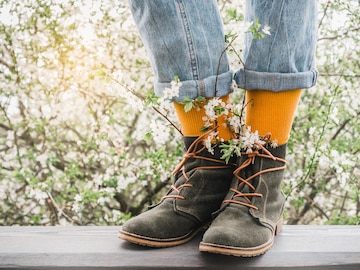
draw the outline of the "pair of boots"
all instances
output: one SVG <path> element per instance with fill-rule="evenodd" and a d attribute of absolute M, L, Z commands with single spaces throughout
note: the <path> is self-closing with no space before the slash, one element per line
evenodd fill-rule
<path fill-rule="evenodd" d="M 273 148 L 266 146 L 251 153 L 242 153 L 241 157 L 231 160 L 226 164 L 221 158 L 220 147 L 215 147 L 214 154 L 210 154 L 202 142 L 202 137 L 184 137 L 184 141 L 187 151 L 181 164 L 182 170 L 178 167 L 175 172 L 176 176 L 171 189 L 157 205 L 153 206 L 147 211 L 131 219 L 125 223 L 119 233 L 119 237 L 133 243 L 154 247 L 168 247 L 186 243 L 202 228 L 210 224 L 204 235 L 199 247 L 200 251 L 229 255 L 248 257 L 261 255 L 272 247 L 275 235 L 280 232 L 282 225 L 282 213 L 285 200 L 280 187 L 285 166 L 285 160 L 286 144 Z"/>

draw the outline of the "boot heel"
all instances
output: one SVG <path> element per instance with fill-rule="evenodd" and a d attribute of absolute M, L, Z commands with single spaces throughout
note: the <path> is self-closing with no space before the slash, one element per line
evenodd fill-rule
<path fill-rule="evenodd" d="M 275 231 L 275 235 L 277 235 L 281 233 L 283 225 L 283 217 L 281 217 L 278 221 L 276 225 Z"/>

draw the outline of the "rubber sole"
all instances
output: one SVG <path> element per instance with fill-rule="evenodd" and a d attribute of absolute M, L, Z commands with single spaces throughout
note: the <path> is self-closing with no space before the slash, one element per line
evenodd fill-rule
<path fill-rule="evenodd" d="M 219 245 L 200 242 L 199 249 L 202 252 L 206 252 L 211 253 L 225 255 L 241 257 L 254 257 L 259 256 L 267 252 L 272 247 L 273 243 L 273 239 L 264 245 L 259 247 L 249 248 L 241 248 L 226 246 Z"/>
<path fill-rule="evenodd" d="M 118 236 L 120 238 L 127 241 L 138 245 L 151 247 L 158 248 L 162 248 L 171 247 L 179 245 L 184 244 L 190 241 L 199 231 L 203 230 L 204 227 L 200 227 L 200 228 L 191 232 L 186 235 L 179 237 L 175 238 L 161 239 L 147 237 L 123 231 L 119 231 Z"/>
<path fill-rule="evenodd" d="M 234 256 L 241 257 L 254 257 L 259 256 L 267 252 L 273 245 L 275 236 L 279 234 L 281 232 L 282 228 L 283 219 L 281 218 L 277 223 L 276 228 L 272 237 L 270 240 L 262 245 L 254 247 L 248 248 L 235 247 L 208 243 L 201 242 L 199 246 L 199 250 L 202 252 L 214 253 L 217 254 Z"/>

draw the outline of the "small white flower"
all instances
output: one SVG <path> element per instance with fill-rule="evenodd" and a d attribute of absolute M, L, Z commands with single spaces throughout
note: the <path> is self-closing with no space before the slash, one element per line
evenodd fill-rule
<path fill-rule="evenodd" d="M 239 116 L 234 115 L 230 117 L 229 116 L 228 121 L 229 125 L 236 134 L 239 134 L 241 130 L 242 126 L 241 119 Z"/>
<path fill-rule="evenodd" d="M 103 176 L 101 175 L 96 175 L 93 180 L 94 186 L 97 187 L 102 186 L 103 184 Z"/>
<path fill-rule="evenodd" d="M 178 97 L 179 95 L 179 89 L 177 88 L 165 88 L 163 92 L 163 95 L 164 99 L 172 99 L 174 97 Z"/>
<path fill-rule="evenodd" d="M 209 128 L 213 126 L 213 125 L 210 118 L 207 116 L 203 116 L 202 119 L 204 122 L 204 126 L 202 127 L 206 128 Z"/>
<path fill-rule="evenodd" d="M 212 132 L 211 132 L 209 136 L 204 140 L 205 147 L 207 148 L 208 152 L 212 154 L 213 156 L 214 154 L 214 147 L 213 149 L 214 145 L 212 143 L 217 136 L 218 136 L 218 132 L 216 131 Z"/>
<path fill-rule="evenodd" d="M 265 25 L 263 29 L 262 30 L 263 33 L 267 35 L 271 35 L 270 31 L 271 27 L 269 25 Z"/>
<path fill-rule="evenodd" d="M 144 180 L 142 182 L 141 180 L 141 184 L 143 187 L 147 187 L 148 185 L 148 181 Z"/>
<path fill-rule="evenodd" d="M 260 139 L 257 129 L 255 132 L 251 132 L 251 127 L 249 126 L 245 131 L 244 135 L 241 138 L 243 145 L 243 146 L 246 150 L 247 153 L 249 153 L 253 152 L 254 149 L 259 148 L 258 144 L 262 145 L 266 144 L 264 143 L 266 142 Z"/>
<path fill-rule="evenodd" d="M 171 84 L 172 88 L 178 88 L 178 89 L 182 86 L 182 82 L 181 84 L 180 80 L 175 80 L 177 81 L 173 80 L 172 79 Z"/>
<path fill-rule="evenodd" d="M 159 110 L 165 112 L 170 112 L 173 108 L 173 106 L 171 100 L 164 97 L 161 97 L 159 100 Z"/>
<path fill-rule="evenodd" d="M 77 194 L 74 198 L 75 201 L 77 202 L 81 202 L 82 200 L 82 196 L 79 194 Z"/>
<path fill-rule="evenodd" d="M 315 127 L 311 127 L 308 132 L 310 136 L 313 135 L 316 130 L 316 128 Z"/>
<path fill-rule="evenodd" d="M 277 148 L 278 146 L 278 141 L 277 140 L 273 140 L 272 142 L 271 140 L 270 147 L 273 148 Z"/>
<path fill-rule="evenodd" d="M 179 81 L 174 81 L 174 80 L 169 84 L 171 84 L 171 88 L 165 88 L 163 92 L 163 97 L 164 99 L 168 99 L 170 100 L 176 97 L 179 97 L 179 90 L 182 85 L 183 84 Z"/>
<path fill-rule="evenodd" d="M 211 121 L 215 121 L 217 118 L 217 116 L 214 110 L 214 109 L 219 103 L 219 99 L 217 98 L 213 98 L 209 100 L 208 100 L 207 104 L 204 106 L 205 112 L 208 117 L 210 120 Z"/>
<path fill-rule="evenodd" d="M 160 146 L 164 145 L 167 141 L 170 135 L 170 128 L 162 122 L 157 120 L 152 120 L 150 123 L 150 127 L 153 138 L 155 142 L 158 146 Z"/>
<path fill-rule="evenodd" d="M 124 76 L 122 69 L 121 71 L 120 69 L 112 73 L 112 77 L 118 81 L 122 81 L 123 79 L 123 74 Z"/>
<path fill-rule="evenodd" d="M 106 198 L 104 197 L 99 197 L 97 201 L 98 204 L 100 205 L 104 205 L 106 201 Z"/>
<path fill-rule="evenodd" d="M 30 192 L 30 196 L 34 197 L 38 202 L 39 200 L 39 203 L 43 205 L 44 203 L 45 205 L 45 201 L 48 197 L 48 194 L 46 192 L 42 191 L 39 189 L 32 189 Z"/>
<path fill-rule="evenodd" d="M 77 214 L 80 210 L 80 207 L 78 203 L 74 203 L 72 206 L 72 211 L 76 212 Z"/>

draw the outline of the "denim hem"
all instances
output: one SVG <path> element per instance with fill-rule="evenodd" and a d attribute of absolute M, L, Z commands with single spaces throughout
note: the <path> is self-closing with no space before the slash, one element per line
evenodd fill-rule
<path fill-rule="evenodd" d="M 260 72 L 249 70 L 243 71 L 245 70 L 241 69 L 236 72 L 234 77 L 235 81 L 239 88 L 250 90 L 267 90 L 277 92 L 288 90 L 297 89 L 301 89 L 313 87 L 316 83 L 318 76 L 318 72 L 315 68 L 309 71 L 294 73 L 276 73 Z"/>
<path fill-rule="evenodd" d="M 191 80 L 181 81 L 182 84 L 179 91 L 179 97 L 172 98 L 174 102 L 182 102 L 186 98 L 194 99 L 199 96 L 206 97 L 204 98 L 221 97 L 227 95 L 233 92 L 233 88 L 232 83 L 233 79 L 233 75 L 232 71 L 228 71 L 217 76 L 210 76 L 201 80 Z M 165 83 L 155 82 L 154 86 L 155 94 L 159 96 L 162 96 L 165 88 L 171 88 L 171 83 Z M 217 87 L 214 85 L 217 84 Z"/>

